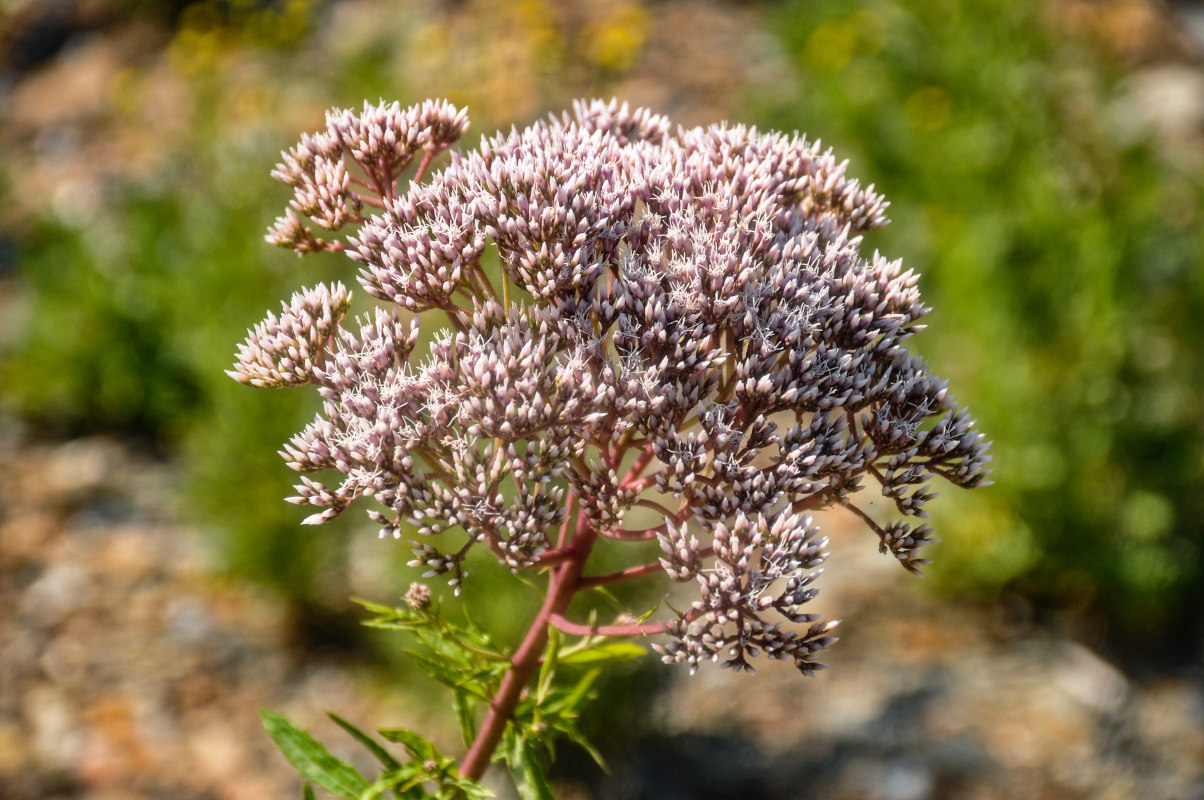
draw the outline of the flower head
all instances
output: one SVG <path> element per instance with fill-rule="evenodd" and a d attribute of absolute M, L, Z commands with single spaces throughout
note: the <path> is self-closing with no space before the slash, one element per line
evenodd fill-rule
<path fill-rule="evenodd" d="M 850 500 L 865 481 L 876 483 L 902 516 L 924 516 L 934 476 L 967 488 L 985 483 L 988 446 L 938 378 L 904 346 L 925 313 L 914 273 L 878 254 L 863 255 L 860 234 L 886 223 L 882 196 L 846 175 L 846 164 L 802 137 L 727 125 L 672 131 L 666 118 L 596 101 L 458 153 L 439 171 L 401 191 L 397 179 L 419 150 L 436 155 L 464 131 L 466 116 L 446 103 L 330 112 L 326 132 L 303 138 L 273 174 L 295 189 L 293 205 L 269 238 L 304 253 L 323 247 L 300 217 L 327 229 L 359 225 L 341 248 L 359 265 L 359 285 L 391 309 L 362 319 L 356 332 L 340 326 L 349 301 L 341 288 L 312 290 L 252 331 L 232 376 L 255 385 L 317 384 L 324 411 L 283 449 L 293 469 L 343 475 L 333 489 L 304 475 L 295 500 L 321 509 L 306 521 L 323 522 L 369 494 L 384 507 L 373 516 L 392 537 L 411 525 L 416 564 L 461 586 L 466 552 L 483 545 L 512 570 L 538 566 L 576 516 L 578 529 L 621 540 L 659 538 L 666 575 L 698 585 L 700 598 L 667 626 L 666 662 L 718 660 L 739 671 L 759 652 L 811 671 L 833 625 L 805 613 L 826 541 L 807 512 Z M 913 572 L 928 562 L 917 554 L 932 539 L 930 528 L 897 521 L 882 527 L 862 513 L 887 551 Z M 417 317 L 446 319 L 419 357 Z M 636 510 L 661 514 L 661 526 L 623 527 Z M 362 198 L 352 191 L 353 178 L 378 190 Z"/>

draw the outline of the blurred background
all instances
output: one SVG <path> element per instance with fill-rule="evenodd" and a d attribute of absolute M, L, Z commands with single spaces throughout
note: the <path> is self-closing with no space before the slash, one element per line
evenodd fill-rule
<path fill-rule="evenodd" d="M 267 176 L 281 150 L 322 125 L 325 108 L 441 96 L 470 108 L 467 140 L 564 109 L 574 97 L 618 97 L 693 126 L 727 119 L 819 137 L 887 196 L 892 223 L 866 242 L 921 273 L 931 328 L 914 341 L 994 441 L 996 486 L 969 494 L 949 488 L 933 506 L 942 542 L 922 583 L 877 553 L 872 535 L 836 514 L 826 521 L 833 541 L 819 609 L 845 621 L 827 671 L 811 681 L 767 664 L 755 678 L 709 669 L 692 678 L 648 660 L 615 677 L 588 727 L 611 764 L 607 775 L 564 746 L 556 774 L 563 798 L 1204 798 L 1204 56 L 1204 5 L 1133 0 L 800 0 L 793 2 L 650 0 L 0 0 L 0 768 L 0 799 L 224 799 L 297 797 L 298 781 L 258 727 L 257 708 L 282 710 L 351 757 L 324 710 L 366 725 L 414 726 L 458 753 L 442 696 L 404 664 L 400 643 L 370 637 L 348 595 L 393 603 L 414 578 L 405 549 L 376 539 L 360 514 L 316 530 L 298 527 L 304 511 L 281 502 L 294 478 L 275 452 L 316 410 L 310 393 L 251 392 L 223 375 L 247 329 L 299 286 L 354 274 L 338 256 L 298 259 L 261 239 L 289 192 Z M 520 631 L 533 593 L 473 606 L 504 638 Z M 493 599 L 508 577 L 480 563 L 467 590 Z"/>

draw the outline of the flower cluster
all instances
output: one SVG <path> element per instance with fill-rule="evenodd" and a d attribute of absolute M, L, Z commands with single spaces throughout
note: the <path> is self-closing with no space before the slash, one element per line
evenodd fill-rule
<path fill-rule="evenodd" d="M 925 313 L 913 273 L 877 254 L 862 255 L 860 233 L 885 224 L 883 199 L 817 143 L 737 125 L 674 130 L 661 115 L 596 101 L 458 153 L 429 177 L 425 168 L 466 128 L 465 114 L 444 103 L 330 112 L 326 132 L 302 139 L 273 174 L 296 190 L 290 209 L 267 238 L 297 251 L 344 250 L 359 266 L 358 282 L 385 307 L 345 327 L 346 293 L 341 286 L 308 290 L 252 331 L 231 376 L 256 386 L 315 384 L 324 401 L 323 411 L 283 449 L 297 471 L 342 473 L 337 487 L 303 476 L 295 501 L 318 509 L 306 522 L 330 520 L 358 498 L 371 495 L 384 509 L 371 512 L 385 535 L 411 538 L 417 564 L 460 585 L 467 550 L 481 544 L 514 570 L 552 566 L 588 537 L 659 541 L 665 556 L 653 570 L 699 586 L 699 600 L 663 627 L 672 639 L 659 649 L 667 662 L 718 660 L 740 670 L 760 651 L 810 672 L 832 626 L 802 612 L 826 544 L 807 512 L 836 504 L 852 508 L 879 535 L 880 547 L 914 572 L 928 562 L 919 555 L 931 529 L 897 521 L 882 527 L 852 504 L 864 479 L 876 484 L 904 518 L 924 517 L 934 476 L 968 488 L 985 483 L 986 443 L 937 377 L 903 346 Z M 321 241 L 303 219 L 329 231 L 354 222 L 359 230 L 345 241 Z M 425 155 L 407 189 L 398 190 L 397 178 L 419 151 Z M 418 357 L 419 317 L 439 325 Z M 659 525 L 631 528 L 634 511 L 659 515 Z M 809 626 L 802 633 L 781 628 L 781 621 Z"/>
<path fill-rule="evenodd" d="M 276 220 L 267 238 L 270 243 L 295 249 L 299 254 L 341 248 L 340 243 L 320 239 L 302 222 L 301 214 L 326 230 L 335 231 L 350 223 L 364 223 L 363 205 L 380 206 L 396 197 L 396 180 L 419 152 L 423 152 L 423 165 L 453 144 L 468 127 L 466 111 L 457 109 L 446 102 L 429 101 L 403 110 L 397 103 L 365 106 L 361 114 L 335 109 L 327 114 L 327 131 L 303 136 L 299 144 L 286 153 L 271 175 L 294 189 L 294 196 L 285 215 Z M 376 196 L 365 196 L 353 189 L 353 184 L 368 190 Z"/>

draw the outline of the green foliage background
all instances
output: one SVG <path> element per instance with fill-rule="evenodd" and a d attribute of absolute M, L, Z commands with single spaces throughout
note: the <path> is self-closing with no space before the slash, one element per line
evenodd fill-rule
<path fill-rule="evenodd" d="M 850 173 L 877 184 L 891 202 L 892 223 L 868 242 L 922 273 L 933 329 L 916 341 L 995 441 L 997 487 L 935 502 L 945 540 L 931 573 L 938 589 L 986 599 L 1013 591 L 1101 628 L 1109 638 L 1190 655 L 1202 642 L 1188 612 L 1204 604 L 1204 493 L 1201 489 L 1204 349 L 1194 323 L 1204 313 L 1199 168 L 1169 162 L 1147 133 L 1125 119 L 1120 71 L 1095 50 L 1050 27 L 1034 2 L 801 0 L 758 7 L 788 59 L 794 84 L 754 87 L 728 117 L 818 136 L 851 161 Z M 62 433 L 115 431 L 142 436 L 179 458 L 187 472 L 179 504 L 220 539 L 230 572 L 272 584 L 301 606 L 342 604 L 346 530 L 299 529 L 300 509 L 280 503 L 293 481 L 274 452 L 313 412 L 312 396 L 248 391 L 223 376 L 246 329 L 297 287 L 336 277 L 352 281 L 347 263 L 335 258 L 298 259 L 263 243 L 261 235 L 288 195 L 266 177 L 280 150 L 320 125 L 322 108 L 384 97 L 410 102 L 441 94 L 473 108 L 469 142 L 503 124 L 562 106 L 577 94 L 605 94 L 638 57 L 647 18 L 637 7 L 589 40 L 606 42 L 593 62 L 548 24 L 537 3 L 491 4 L 500 31 L 518 31 L 530 52 L 519 92 L 488 70 L 422 82 L 408 73 L 451 35 L 438 19 L 389 20 L 354 44 L 317 54 L 307 49 L 327 7 L 319 4 L 145 3 L 129 6 L 140 13 L 171 11 L 178 27 L 170 51 L 194 96 L 187 138 L 174 144 L 168 167 L 108 195 L 98 216 L 82 225 L 47 212 L 31 226 L 8 230 L 18 249 L 19 283 L 28 300 L 0 356 L 4 405 L 41 428 Z M 257 89 L 251 121 L 230 111 L 227 87 L 241 57 L 254 59 L 271 79 Z M 458 44 L 488 54 L 498 42 L 488 38 Z M 497 604 L 487 612 L 504 622 L 515 608 Z"/>
<path fill-rule="evenodd" d="M 1098 53 L 1048 28 L 1041 4 L 1001 2 L 873 2 L 850 5 L 824 1 L 787 4 L 773 15 L 803 79 L 801 98 L 787 105 L 768 97 L 766 120 L 774 126 L 814 131 L 852 160 L 852 172 L 877 183 L 891 202 L 892 223 L 869 242 L 921 272 L 933 330 L 915 340 L 994 440 L 996 488 L 934 502 L 945 539 L 932 574 L 943 588 L 988 597 L 1011 588 L 1052 607 L 1096 614 L 1112 639 L 1190 652 L 1200 641 L 1185 623 L 1202 601 L 1204 518 L 1201 382 L 1204 350 L 1195 328 L 1204 307 L 1204 253 L 1200 228 L 1201 174 L 1165 160 L 1149 136 L 1127 118 L 1119 72 Z"/>

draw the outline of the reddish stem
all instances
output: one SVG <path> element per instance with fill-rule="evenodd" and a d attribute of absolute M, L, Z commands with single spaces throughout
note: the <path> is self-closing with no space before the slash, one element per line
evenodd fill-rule
<path fill-rule="evenodd" d="M 875 532 L 879 539 L 885 541 L 886 533 L 868 514 L 848 501 L 842 501 L 838 504 L 845 508 L 861 519 L 871 530 Z"/>
<path fill-rule="evenodd" d="M 667 531 L 669 521 L 657 526 L 640 530 L 622 529 L 602 531 L 602 534 L 610 538 L 626 541 L 641 541 L 650 540 Z M 679 525 L 693 515 L 694 511 L 688 501 L 683 503 L 679 511 L 669 517 L 674 523 Z"/>
<path fill-rule="evenodd" d="M 658 561 L 632 567 L 616 572 L 582 577 L 579 582 L 579 589 L 584 590 L 598 586 L 631 580 L 664 571 L 662 565 Z M 714 553 L 714 546 L 709 546 L 699 551 L 699 557 L 704 558 L 711 557 Z"/>
<path fill-rule="evenodd" d="M 808 510 L 814 510 L 822 506 L 829 501 L 826 495 L 827 487 L 794 502 L 791 508 L 795 514 Z"/>
<path fill-rule="evenodd" d="M 664 623 L 623 625 L 582 625 L 571 621 L 559 614 L 554 614 L 549 618 L 549 622 L 561 630 L 572 635 L 587 636 L 593 635 L 608 636 L 631 636 L 654 635 L 666 632 L 667 628 Z"/>
<path fill-rule="evenodd" d="M 415 174 L 411 180 L 415 183 L 419 182 L 423 176 L 433 157 L 434 153 L 428 150 L 424 155 L 416 170 Z"/>
<path fill-rule="evenodd" d="M 642 492 L 651 486 L 655 485 L 656 479 L 656 474 L 633 479 L 625 479 L 621 484 L 622 488 L 631 489 L 637 493 Z"/>
<path fill-rule="evenodd" d="M 357 200 L 364 205 L 380 209 L 384 209 L 386 205 L 385 202 L 374 196 L 369 196 L 357 193 L 353 194 Z"/>
<path fill-rule="evenodd" d="M 649 443 L 643 450 L 637 458 L 628 472 L 622 480 L 620 485 L 625 488 L 630 487 L 636 480 L 647 466 L 654 456 L 653 449 L 653 444 Z M 645 486 L 641 486 L 637 491 L 642 491 Z"/>
<path fill-rule="evenodd" d="M 617 572 L 582 577 L 578 585 L 582 590 L 608 584 L 630 580 L 663 571 L 663 567 L 658 561 L 633 567 Z"/>
<path fill-rule="evenodd" d="M 638 530 L 620 529 L 603 531 L 602 534 L 609 538 L 625 541 L 645 541 L 650 540 L 656 537 L 658 533 L 662 533 L 666 531 L 666 525 L 662 525 L 652 528 Z"/>
<path fill-rule="evenodd" d="M 607 468 L 613 470 L 617 468 L 615 454 L 610 444 L 610 439 L 608 434 L 604 432 L 594 439 L 593 442 L 598 449 L 600 457 Z"/>
<path fill-rule="evenodd" d="M 548 642 L 550 624 L 575 635 L 647 635 L 665 632 L 663 624 L 624 626 L 581 626 L 568 620 L 563 616 L 575 594 L 587 586 L 581 575 L 600 531 L 591 525 L 582 503 L 571 491 L 566 499 L 566 511 L 576 502 L 577 525 L 570 543 L 563 543 L 568 527 L 562 529 L 560 546 L 543 554 L 553 566 L 545 600 L 518 648 L 490 703 L 480 728 L 460 766 L 460 775 L 478 782 L 486 770 L 513 716 L 524 690 L 538 670 Z M 626 538 L 633 533 L 646 539 L 655 536 L 657 529 L 633 532 L 603 532 L 610 537 Z M 693 513 L 686 502 L 675 516 L 677 522 Z"/>
<path fill-rule="evenodd" d="M 662 515 L 666 518 L 672 518 L 676 519 L 675 513 L 656 501 L 641 498 L 634 501 L 633 505 L 641 507 L 649 508 Z"/>
<path fill-rule="evenodd" d="M 537 671 L 549 636 L 548 627 L 552 618 L 564 612 L 578 589 L 582 569 L 592 550 L 597 532 L 589 526 L 587 515 L 578 513 L 577 531 L 569 548 L 573 553 L 555 568 L 550 579 L 548 593 L 544 603 L 511 661 L 511 665 L 490 702 L 488 710 L 475 739 L 460 766 L 460 775 L 477 782 L 485 772 L 521 697 L 521 693 Z"/>
<path fill-rule="evenodd" d="M 560 564 L 574 557 L 576 552 L 570 547 L 557 547 L 559 548 L 547 550 L 540 554 L 529 567 L 531 569 L 540 569 Z"/>
<path fill-rule="evenodd" d="M 574 489 L 570 488 L 567 493 L 564 506 L 565 518 L 560 530 L 557 543 L 557 548 L 564 548 L 568 540 L 568 536 L 570 528 L 571 519 L 574 509 L 574 504 L 576 501 L 576 493 Z"/>

